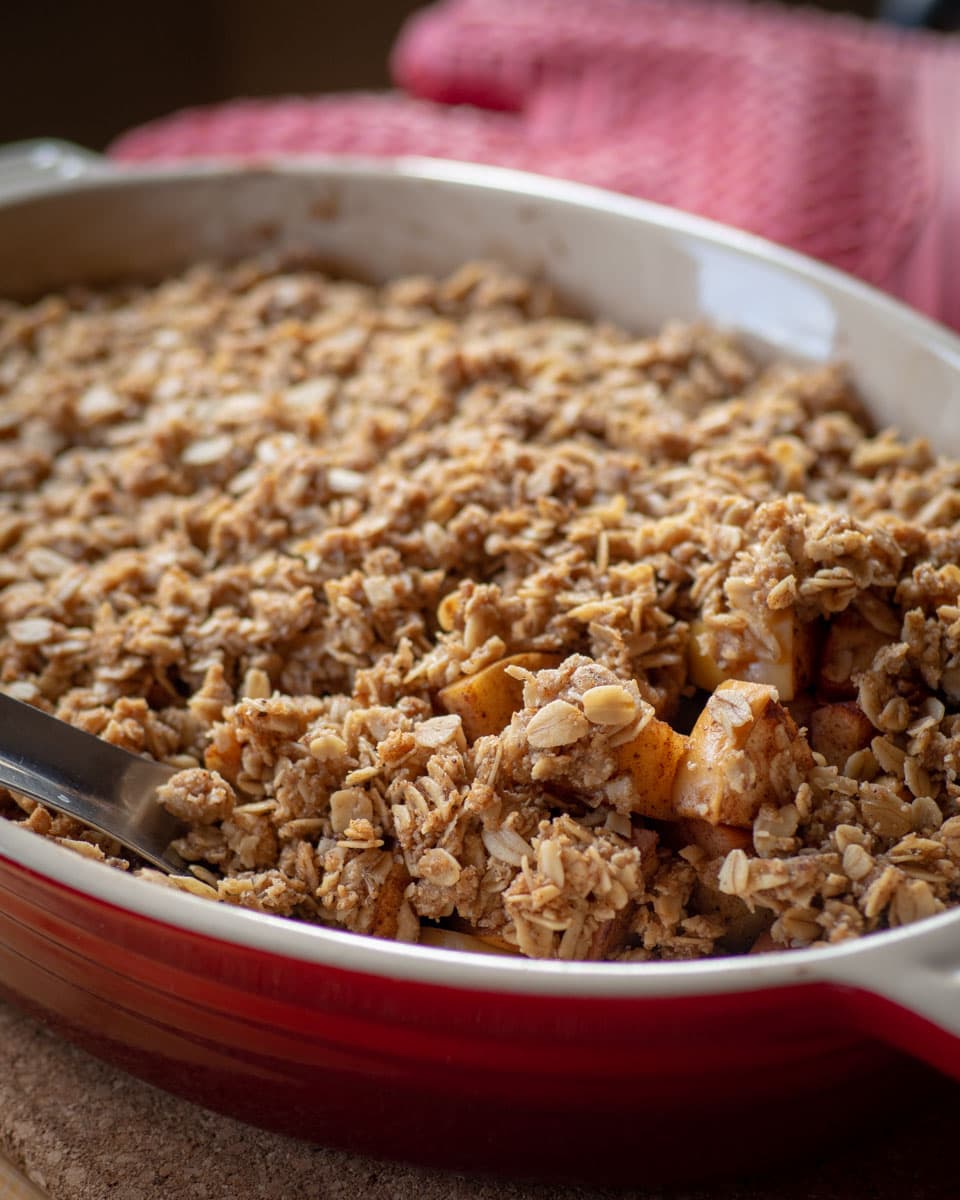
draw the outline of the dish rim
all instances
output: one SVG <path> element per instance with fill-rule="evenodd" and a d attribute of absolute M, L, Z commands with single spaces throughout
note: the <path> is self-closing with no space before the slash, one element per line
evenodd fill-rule
<path fill-rule="evenodd" d="M 883 954 L 891 959 L 920 933 L 940 938 L 960 924 L 960 906 L 912 925 L 884 931 L 823 948 L 772 951 L 761 955 L 734 955 L 700 960 L 621 963 L 542 960 L 481 954 L 392 941 L 241 908 L 152 883 L 88 858 L 9 823 L 0 821 L 0 857 L 62 889 L 175 930 L 192 933 L 236 948 L 261 952 L 290 961 L 393 980 L 464 990 L 540 996 L 632 1000 L 756 991 L 835 981 L 855 985 L 865 958 Z"/>
<path fill-rule="evenodd" d="M 960 923 L 960 906 L 910 926 L 879 932 L 833 946 L 688 961 L 630 963 L 562 962 L 486 955 L 394 942 L 247 910 L 149 884 L 0 820 L 0 857 L 53 885 L 168 927 L 289 960 L 379 977 L 454 989 L 542 996 L 632 1000 L 754 991 L 833 981 L 855 985 L 867 958 L 890 956 L 925 933 L 938 941 Z M 98 189 L 116 190 L 157 182 L 173 184 L 213 177 L 301 175 L 311 179 L 407 179 L 444 184 L 625 217 L 667 234 L 709 244 L 780 269 L 830 293 L 837 293 L 894 322 L 905 343 L 932 351 L 960 377 L 960 336 L 896 299 L 838 269 L 744 231 L 652 202 L 590 186 L 513 169 L 414 156 L 381 159 L 351 156 L 314 156 L 251 162 L 202 161 L 135 168 L 117 167 L 94 158 L 89 169 L 68 180 L 38 179 L 37 188 L 0 197 L 0 210 Z"/>

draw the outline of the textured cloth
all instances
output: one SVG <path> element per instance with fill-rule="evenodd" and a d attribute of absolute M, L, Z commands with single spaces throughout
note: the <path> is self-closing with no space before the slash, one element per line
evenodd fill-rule
<path fill-rule="evenodd" d="M 850 18 L 700 0 L 502 0 L 448 0 L 418 13 L 402 32 L 393 54 L 394 79 L 408 94 L 339 96 L 242 102 L 182 113 L 130 132 L 112 147 L 115 157 L 128 161 L 289 153 L 427 154 L 518 167 L 605 186 L 703 214 L 752 231 L 833 263 L 960 328 L 960 39 L 891 29 Z"/>

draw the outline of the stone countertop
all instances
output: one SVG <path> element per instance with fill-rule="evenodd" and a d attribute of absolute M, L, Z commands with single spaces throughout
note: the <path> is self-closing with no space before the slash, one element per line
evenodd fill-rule
<path fill-rule="evenodd" d="M 213 1114 L 150 1087 L 72 1047 L 9 1006 L 0 1003 L 0 1152 L 52 1200 L 354 1200 L 567 1200 L 599 1200 L 603 1192 L 477 1180 L 382 1163 L 285 1139 Z M 960 1088 L 936 1081 L 926 1096 L 891 1096 L 889 1122 L 871 1149 L 858 1148 L 822 1159 L 799 1139 L 795 1155 L 776 1176 L 671 1193 L 673 1200 L 872 1200 L 943 1200 L 958 1195 L 952 1149 Z M 661 1192 L 618 1193 L 623 1200 L 656 1200 Z"/>

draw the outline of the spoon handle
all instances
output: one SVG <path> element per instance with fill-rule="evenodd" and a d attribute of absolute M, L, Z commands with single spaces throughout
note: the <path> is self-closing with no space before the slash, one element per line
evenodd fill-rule
<path fill-rule="evenodd" d="M 164 871 L 183 870 L 183 864 L 168 845 L 182 830 L 182 824 L 156 802 L 155 791 L 175 773 L 173 768 L 127 752 L 24 703 L 0 693 L 0 785 L 30 797 L 111 836 Z"/>

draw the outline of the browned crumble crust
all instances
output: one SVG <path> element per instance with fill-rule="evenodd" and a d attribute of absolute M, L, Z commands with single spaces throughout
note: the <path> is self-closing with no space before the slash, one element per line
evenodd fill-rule
<path fill-rule="evenodd" d="M 839 370 L 760 366 L 724 333 L 674 326 L 650 339 L 556 315 L 548 292 L 491 266 L 468 265 L 446 280 L 405 279 L 377 289 L 329 279 L 310 269 L 260 263 L 198 268 L 160 285 L 97 293 L 77 290 L 24 306 L 0 302 L 0 688 L 111 742 L 181 767 L 160 799 L 190 826 L 176 846 L 194 874 L 155 881 L 267 912 L 410 942 L 441 928 L 534 957 L 643 960 L 828 943 L 928 916 L 960 900 L 960 464 L 936 459 L 925 442 L 872 433 Z M 787 664 L 798 691 L 776 731 L 777 765 L 749 833 L 644 818 L 621 750 L 662 720 L 685 732 L 708 697 L 691 663 L 697 655 L 724 676 L 767 683 L 763 663 Z M 520 706 L 505 729 L 472 738 L 437 693 L 509 657 L 537 653 L 548 666 L 510 666 Z M 24 798 L 0 790 L 0 816 L 125 869 L 119 845 Z M 737 696 L 716 692 L 710 712 L 731 740 L 752 714 Z M 742 750 L 730 758 L 745 795 L 755 783 L 756 763 Z"/>

